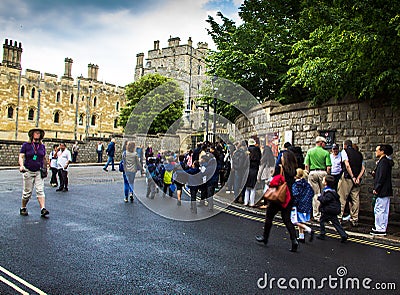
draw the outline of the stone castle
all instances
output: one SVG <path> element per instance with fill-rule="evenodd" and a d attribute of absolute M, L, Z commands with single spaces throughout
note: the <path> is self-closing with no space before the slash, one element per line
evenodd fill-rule
<path fill-rule="evenodd" d="M 46 138 L 54 138 L 76 140 L 84 140 L 90 137 L 105 138 L 122 134 L 122 128 L 117 126 L 117 122 L 121 108 L 126 104 L 125 91 L 124 87 L 120 87 L 109 83 L 104 83 L 97 80 L 99 67 L 93 64 L 88 64 L 88 76 L 74 79 L 71 75 L 73 60 L 65 57 L 65 69 L 64 74 L 59 80 L 57 75 L 48 73 L 43 74 L 37 70 L 26 69 L 25 74 L 22 73 L 21 60 L 23 49 L 21 43 L 6 39 L 3 45 L 3 59 L 0 65 L 0 110 L 2 114 L 0 121 L 0 140 L 27 140 L 27 130 L 36 127 L 46 130 Z"/>

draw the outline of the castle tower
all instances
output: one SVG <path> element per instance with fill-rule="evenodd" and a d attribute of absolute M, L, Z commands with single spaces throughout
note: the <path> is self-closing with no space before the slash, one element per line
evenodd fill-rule
<path fill-rule="evenodd" d="M 73 60 L 70 58 L 65 58 L 65 69 L 63 78 L 67 78 L 68 79 L 72 78 L 72 77 L 71 73 Z"/>
<path fill-rule="evenodd" d="M 14 46 L 12 40 L 5 39 L 5 41 L 3 45 L 3 60 L 2 62 L 5 66 L 18 69 L 22 69 L 21 64 L 22 46 L 21 41 L 17 46 L 17 41 L 14 42 Z"/>
<path fill-rule="evenodd" d="M 168 41 L 168 46 L 171 47 L 175 47 L 179 46 L 180 38 L 178 37 L 173 37 L 175 38 L 170 37 Z"/>

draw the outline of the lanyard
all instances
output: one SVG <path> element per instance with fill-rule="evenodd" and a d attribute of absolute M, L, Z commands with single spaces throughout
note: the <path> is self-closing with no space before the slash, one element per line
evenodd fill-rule
<path fill-rule="evenodd" d="M 37 152 L 40 145 L 40 143 L 37 147 L 32 141 L 32 145 L 31 143 L 34 153 L 33 158 L 32 158 L 35 162 L 37 158 Z"/>

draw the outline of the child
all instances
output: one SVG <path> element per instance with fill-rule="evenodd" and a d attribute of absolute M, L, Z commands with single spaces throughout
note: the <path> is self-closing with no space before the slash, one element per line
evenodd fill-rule
<path fill-rule="evenodd" d="M 146 197 L 149 198 L 154 199 L 156 192 L 156 186 L 158 174 L 157 168 L 155 164 L 155 158 L 153 157 L 149 157 L 148 159 L 148 163 L 146 171 L 147 189 Z"/>
<path fill-rule="evenodd" d="M 203 184 L 202 183 L 201 175 L 200 170 L 200 165 L 198 160 L 195 160 L 193 163 L 191 168 L 186 171 L 190 176 L 189 178 L 188 176 L 187 184 L 190 190 L 191 202 L 191 212 L 195 214 L 197 214 L 197 206 L 196 201 L 197 193 L 199 189 L 199 185 Z"/>
<path fill-rule="evenodd" d="M 304 223 L 309 221 L 312 210 L 312 201 L 314 194 L 314 192 L 311 186 L 306 180 L 307 174 L 303 169 L 299 168 L 296 171 L 297 173 L 295 177 L 296 180 L 292 187 L 293 206 L 292 208 L 291 217 L 292 223 L 298 227 L 299 231 L 299 235 L 298 242 L 305 243 L 304 231 L 310 234 L 309 241 L 311 242 L 314 237 L 314 231 Z"/>
<path fill-rule="evenodd" d="M 340 198 L 336 191 L 333 189 L 335 180 L 332 175 L 328 175 L 323 178 L 323 183 L 325 186 L 322 193 L 318 198 L 320 204 L 319 211 L 321 212 L 320 225 L 320 235 L 317 236 L 318 239 L 325 240 L 325 223 L 330 221 L 337 231 L 341 237 L 341 242 L 344 243 L 348 240 L 348 236 L 344 230 L 339 222 L 337 215 L 341 213 L 341 207 Z"/>
<path fill-rule="evenodd" d="M 173 172 L 175 163 L 173 160 L 173 157 L 169 157 L 168 162 L 168 163 L 164 165 L 164 168 L 161 173 L 163 182 L 163 187 L 164 197 L 167 193 L 167 189 L 168 190 L 168 194 L 171 198 L 173 196 L 173 192 L 171 188 Z"/>

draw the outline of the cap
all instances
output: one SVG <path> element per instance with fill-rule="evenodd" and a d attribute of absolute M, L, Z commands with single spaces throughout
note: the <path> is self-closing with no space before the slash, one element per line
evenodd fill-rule
<path fill-rule="evenodd" d="M 256 145 L 256 141 L 252 138 L 251 137 L 248 141 L 248 145 L 250 146 L 251 145 Z"/>
<path fill-rule="evenodd" d="M 322 142 L 326 143 L 326 138 L 321 136 L 317 136 L 316 138 L 316 142 Z"/>
<path fill-rule="evenodd" d="M 339 146 L 337 144 L 333 144 L 332 147 L 332 149 L 339 149 Z"/>

